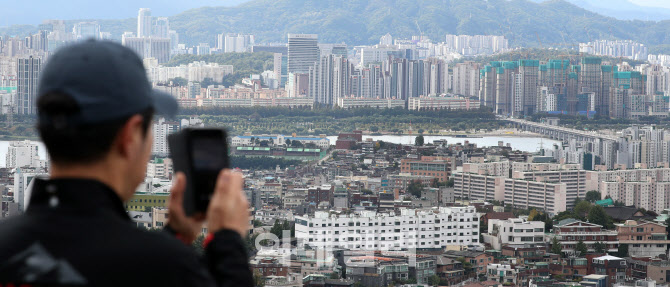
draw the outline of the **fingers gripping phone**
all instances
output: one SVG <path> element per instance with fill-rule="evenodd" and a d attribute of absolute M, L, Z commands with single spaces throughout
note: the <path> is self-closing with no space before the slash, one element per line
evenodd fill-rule
<path fill-rule="evenodd" d="M 183 172 L 186 176 L 186 189 L 184 195 L 184 208 L 186 215 L 190 216 L 200 212 L 205 213 L 217 182 L 218 175 L 222 169 L 229 167 L 227 140 L 227 136 L 225 131 L 221 129 L 198 129 L 186 128 L 179 132 L 168 136 L 169 147 L 173 163 L 174 172 Z"/>

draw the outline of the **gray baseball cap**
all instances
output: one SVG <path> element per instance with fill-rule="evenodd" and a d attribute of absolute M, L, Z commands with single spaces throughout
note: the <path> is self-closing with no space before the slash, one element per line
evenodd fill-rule
<path fill-rule="evenodd" d="M 48 93 L 62 93 L 73 98 L 79 108 L 79 113 L 67 120 L 73 124 L 84 125 L 102 123 L 122 119 L 142 112 L 150 108 L 157 114 L 169 117 L 174 117 L 178 108 L 177 100 L 169 94 L 153 90 L 148 80 L 142 61 L 134 51 L 117 43 L 106 41 L 89 40 L 62 48 L 50 57 L 41 74 L 38 87 L 38 98 Z M 49 117 L 38 111 L 40 122 L 50 121 Z"/>

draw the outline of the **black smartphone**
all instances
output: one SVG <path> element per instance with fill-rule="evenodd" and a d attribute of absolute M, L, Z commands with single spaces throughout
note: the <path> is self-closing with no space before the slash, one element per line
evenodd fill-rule
<path fill-rule="evenodd" d="M 185 173 L 187 179 L 186 190 L 184 196 L 184 205 L 185 213 L 189 216 L 199 212 L 206 212 L 209 202 L 214 190 L 218 176 L 221 170 L 229 167 L 227 140 L 226 132 L 222 129 L 198 129 L 186 128 L 181 131 L 168 136 L 168 142 L 171 155 L 173 162 L 173 168 L 175 173 L 180 171 Z"/>

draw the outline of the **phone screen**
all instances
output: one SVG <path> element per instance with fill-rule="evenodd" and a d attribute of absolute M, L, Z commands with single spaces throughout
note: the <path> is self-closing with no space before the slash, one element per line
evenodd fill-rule
<path fill-rule="evenodd" d="M 226 155 L 226 149 L 221 138 L 201 137 L 196 137 L 192 139 L 191 143 L 193 167 L 198 171 L 218 171 L 225 167 Z"/>

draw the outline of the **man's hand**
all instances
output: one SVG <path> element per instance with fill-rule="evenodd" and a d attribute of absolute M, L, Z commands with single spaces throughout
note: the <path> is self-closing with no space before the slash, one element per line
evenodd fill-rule
<path fill-rule="evenodd" d="M 201 232 L 205 218 L 203 214 L 197 214 L 192 217 L 187 217 L 183 207 L 184 194 L 186 185 L 186 176 L 181 172 L 176 172 L 175 179 L 170 193 L 170 197 L 168 205 L 168 225 L 175 231 L 176 231 L 183 241 L 189 244 L 193 242 Z"/>
<path fill-rule="evenodd" d="M 214 193 L 210 202 L 207 213 L 208 231 L 214 233 L 223 229 L 229 229 L 238 232 L 243 238 L 247 235 L 249 228 L 249 204 L 243 192 L 243 179 L 241 174 L 227 169 L 221 171 L 218 177 Z"/>

